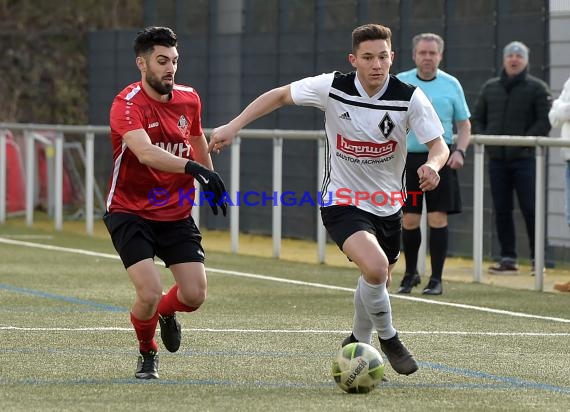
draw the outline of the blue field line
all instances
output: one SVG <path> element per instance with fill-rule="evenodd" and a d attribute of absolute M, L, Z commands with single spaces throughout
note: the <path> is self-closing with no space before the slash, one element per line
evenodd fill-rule
<path fill-rule="evenodd" d="M 0 307 L 0 314 L 3 313 L 70 313 L 68 314 L 77 313 L 100 313 L 102 312 L 100 308 L 75 308 L 53 307 L 24 307 L 16 308 L 12 307 L 8 308 L 4 307 Z"/>
<path fill-rule="evenodd" d="M 550 316 L 546 316 L 523 313 L 459 303 L 429 299 L 399 294 L 390 294 L 391 298 L 434 305 L 446 306 L 464 309 L 524 318 L 538 319 L 566 323 L 570 324 L 570 319 Z M 310 282 L 284 278 L 237 271 L 233 270 L 218 269 L 209 267 L 208 272 L 274 282 L 284 283 L 331 290 L 344 291 L 354 293 L 354 288 L 350 287 L 344 287 L 320 283 Z M 117 260 L 120 259 L 118 255 L 93 251 L 89 250 L 38 243 L 29 242 L 10 239 L 0 236 L 0 243 L 60 252 L 71 253 L 87 256 Z M 160 261 L 156 262 L 164 267 L 164 262 Z"/>
<path fill-rule="evenodd" d="M 528 389 L 566 394 L 570 394 L 570 387 L 564 387 L 497 375 L 468 369 L 457 368 L 435 363 L 418 361 L 422 369 L 428 369 L 471 378 L 491 380 L 498 383 L 489 384 L 481 383 L 459 383 L 455 384 L 445 383 L 411 383 L 391 382 L 383 383 L 383 386 L 419 388 L 462 389 Z M 250 356 L 254 357 L 267 356 L 272 358 L 279 357 L 295 357 L 326 358 L 330 357 L 330 352 L 305 352 L 301 353 L 272 351 L 197 351 L 190 350 L 180 352 L 174 355 L 164 353 L 167 357 L 189 356 L 198 357 L 225 356 Z M 322 387 L 323 385 L 287 382 L 278 384 L 262 381 L 251 383 L 244 383 L 228 381 L 210 380 L 178 380 L 162 381 L 156 383 L 163 384 L 196 385 L 216 385 L 247 386 L 256 385 L 264 387 L 281 387 L 286 388 L 297 387 L 301 388 Z M 141 383 L 134 379 L 122 379 L 109 381 L 82 379 L 64 381 L 56 380 L 46 380 L 24 379 L 20 381 L 0 380 L 0 384 L 24 384 L 39 385 L 62 384 L 108 384 L 115 383 L 124 384 Z M 93 349 L 84 349 L 80 348 L 72 349 L 37 348 L 15 348 L 11 349 L 0 349 L 0 353 L 19 353 L 82 354 L 89 355 L 93 354 Z M 126 349 L 105 350 L 108 355 L 128 355 L 134 351 Z"/>
<path fill-rule="evenodd" d="M 104 379 L 88 379 L 84 378 L 74 379 L 32 379 L 12 380 L 0 378 L 0 385 L 23 385 L 32 386 L 61 385 L 156 385 L 203 386 L 222 386 L 287 389 L 292 388 L 296 389 L 335 388 L 334 382 L 328 381 L 311 383 L 293 382 L 255 381 L 248 382 L 227 380 L 205 379 L 193 379 L 171 380 L 167 379 L 149 380 L 139 380 L 134 378 Z M 523 382 L 523 385 L 512 382 L 503 382 L 499 384 L 472 383 L 416 383 L 384 382 L 378 388 L 376 392 L 381 392 L 382 388 L 405 389 L 431 389 L 454 390 L 496 390 L 531 389 L 570 395 L 570 388 L 536 384 L 530 385 L 530 382 Z"/>
<path fill-rule="evenodd" d="M 399 383 L 387 382 L 382 384 L 382 386 L 391 386 L 401 388 L 406 388 L 423 389 L 421 388 L 438 389 L 468 390 L 475 389 L 489 390 L 511 389 L 509 390 L 531 389 L 558 393 L 570 395 L 570 387 L 561 387 L 553 385 L 540 384 L 532 382 L 522 381 L 520 384 L 502 382 L 499 384 L 491 383 L 487 384 L 483 383 L 459 383 L 455 384 L 443 383 Z"/>
<path fill-rule="evenodd" d="M 65 349 L 46 347 L 41 348 L 0 348 L 0 354 L 41 354 L 74 355 L 79 355 L 92 356 L 95 351 L 98 353 L 103 353 L 107 356 L 120 357 L 131 355 L 135 357 L 137 352 L 133 349 L 116 349 L 110 350 L 108 349 L 103 352 L 100 348 L 91 347 L 89 348 L 73 348 Z"/>
<path fill-rule="evenodd" d="M 87 306 L 104 311 L 115 312 L 129 312 L 128 308 L 121 307 L 105 304 L 98 303 L 93 301 L 86 300 L 68 296 L 50 293 L 36 290 L 12 286 L 5 284 L 0 284 L 0 289 L 39 297 L 49 299 L 64 301 L 69 303 Z"/>
<path fill-rule="evenodd" d="M 44 380 L 38 379 L 33 379 L 11 380 L 0 378 L 0 385 L 110 385 L 123 384 L 130 385 L 147 384 L 170 385 L 193 385 L 216 386 L 260 387 L 294 388 L 334 387 L 333 381 L 312 384 L 296 382 L 268 382 L 262 381 L 242 382 L 227 380 L 203 379 L 164 380 L 166 379 L 152 380 L 142 380 L 133 378 L 115 379 L 87 379 L 83 378 L 77 379 L 48 379 Z"/>
<path fill-rule="evenodd" d="M 509 386 L 543 390 L 566 393 L 570 394 L 570 387 L 560 387 L 552 385 L 533 382 L 520 379 L 495 375 L 483 372 L 473 371 L 473 370 L 451 367 L 444 365 L 426 362 L 419 362 L 422 367 L 439 371 L 447 372 L 452 374 L 470 377 L 486 379 L 500 382 Z"/>
<path fill-rule="evenodd" d="M 277 358 L 328 358 L 333 355 L 329 352 L 305 352 L 261 351 L 220 351 L 198 350 L 187 350 L 180 351 L 175 354 L 165 353 L 160 356 L 175 357 L 221 357 L 254 357 L 258 358 L 262 357 Z M 59 348 L 43 347 L 41 348 L 0 348 L 0 354 L 7 353 L 29 354 L 36 353 L 58 354 L 63 355 L 92 355 L 95 348 Z M 135 356 L 137 352 L 133 349 L 111 349 L 107 348 L 104 352 L 97 348 L 98 353 L 103 353 L 108 356 L 131 355 Z"/>

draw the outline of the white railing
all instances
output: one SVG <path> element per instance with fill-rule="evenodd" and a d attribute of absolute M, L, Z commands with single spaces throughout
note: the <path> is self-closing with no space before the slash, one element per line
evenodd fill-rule
<path fill-rule="evenodd" d="M 26 205 L 25 210 L 26 222 L 29 227 L 33 225 L 35 167 L 36 161 L 34 148 L 37 137 L 33 132 L 55 132 L 54 147 L 54 154 L 55 158 L 54 171 L 54 225 L 56 230 L 62 230 L 63 220 L 63 151 L 64 133 L 84 135 L 85 141 L 85 156 L 86 160 L 85 181 L 85 212 L 86 232 L 89 236 L 93 234 L 94 211 L 93 203 L 94 183 L 94 142 L 96 134 L 108 135 L 110 131 L 109 126 L 84 126 L 0 123 L 0 223 L 4 223 L 6 218 L 6 130 L 22 132 L 25 140 L 25 180 L 26 192 L 25 201 Z"/>
<path fill-rule="evenodd" d="M 544 284 L 545 223 L 545 198 L 546 194 L 545 185 L 545 172 L 546 168 L 545 151 L 546 147 L 570 147 L 570 141 L 557 138 L 530 136 L 478 135 L 472 135 L 471 144 L 474 149 L 474 174 L 473 235 L 473 279 L 477 282 L 481 281 L 483 270 L 482 266 L 483 258 L 483 185 L 485 172 L 484 167 L 484 145 L 490 145 L 535 147 L 536 169 L 535 222 L 535 249 L 534 254 L 535 290 L 543 290 Z"/>
<path fill-rule="evenodd" d="M 107 138 L 110 130 L 108 126 L 77 126 L 0 123 L 0 224 L 6 221 L 6 130 L 22 131 L 26 140 L 25 152 L 26 162 L 26 222 L 29 227 L 33 225 L 33 197 L 35 156 L 33 131 L 50 131 L 56 133 L 55 144 L 55 194 L 54 223 L 56 231 L 62 229 L 63 142 L 65 133 L 84 134 L 86 163 L 85 184 L 86 191 L 85 202 L 85 213 L 86 233 L 92 236 L 94 216 L 93 204 L 94 176 L 94 143 L 96 135 L 103 135 Z M 570 142 L 559 138 L 507 136 L 493 136 L 473 135 L 471 142 L 474 152 L 473 257 L 473 280 L 481 283 L 483 270 L 483 230 L 484 145 L 491 145 L 536 147 L 536 201 L 535 228 L 535 290 L 543 290 L 543 277 L 545 238 L 545 147 L 570 147 Z M 316 140 L 318 144 L 318 153 L 316 191 L 320 191 L 325 155 L 325 131 L 306 131 L 248 129 L 242 130 L 231 146 L 231 160 L 230 193 L 240 192 L 240 151 L 241 139 L 273 139 L 273 192 L 282 193 L 283 140 Z M 280 201 L 273 208 L 272 225 L 273 257 L 279 257 L 281 252 L 282 218 L 282 206 Z M 232 252 L 237 253 L 239 248 L 239 208 L 237 204 L 229 208 L 231 248 Z M 316 229 L 318 262 L 324 263 L 325 259 L 326 233 L 317 208 L 317 225 Z M 419 261 L 425 261 L 425 246 L 420 252 Z M 422 225 L 422 239 L 425 239 L 425 216 Z M 197 207 L 192 215 L 198 220 Z"/>
<path fill-rule="evenodd" d="M 230 193 L 236 193 L 240 192 L 240 151 L 241 139 L 273 139 L 273 175 L 272 192 L 282 194 L 283 140 L 318 140 L 318 154 L 316 191 L 319 192 L 324 167 L 325 147 L 325 135 L 323 131 L 266 130 L 262 129 L 245 129 L 240 131 L 239 136 L 234 139 L 231 148 L 231 168 Z M 277 202 L 272 209 L 272 227 L 273 257 L 279 257 L 281 249 L 282 217 L 282 202 Z M 237 253 L 239 245 L 239 205 L 230 207 L 230 226 L 231 248 L 232 252 Z M 324 263 L 325 259 L 326 233 L 320 218 L 319 210 L 317 207 L 317 224 L 316 233 L 318 248 L 318 263 Z"/>

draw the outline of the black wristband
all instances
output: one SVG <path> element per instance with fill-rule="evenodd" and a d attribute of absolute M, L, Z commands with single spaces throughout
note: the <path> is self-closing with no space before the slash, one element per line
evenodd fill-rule
<path fill-rule="evenodd" d="M 205 169 L 203 166 L 196 162 L 189 159 L 185 166 L 185 174 L 194 175 L 201 172 Z"/>
<path fill-rule="evenodd" d="M 463 160 L 464 158 L 465 160 L 466 154 L 465 150 L 461 149 L 455 149 L 455 151 L 459 152 L 462 156 Z"/>

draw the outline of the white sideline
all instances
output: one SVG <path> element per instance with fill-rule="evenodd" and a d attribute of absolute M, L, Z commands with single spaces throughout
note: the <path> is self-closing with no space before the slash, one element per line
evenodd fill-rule
<path fill-rule="evenodd" d="M 326 330 L 306 329 L 298 330 L 276 329 L 258 329 L 216 328 L 183 328 L 182 330 L 187 332 L 218 333 L 233 333 L 272 334 L 276 333 L 285 334 L 336 334 L 345 335 L 351 332 L 350 330 Z M 399 333 L 410 335 L 444 335 L 467 336 L 489 336 L 528 337 L 569 337 L 570 333 L 543 332 L 480 332 L 458 331 L 408 331 L 400 330 Z M 49 331 L 100 332 L 127 332 L 132 333 L 133 328 L 117 327 L 80 327 L 74 328 L 52 327 L 28 327 L 0 326 L 0 330 L 7 331 Z"/>
<path fill-rule="evenodd" d="M 552 321 L 566 323 L 570 323 L 570 319 L 537 315 L 489 308 L 471 305 L 455 303 L 409 296 L 390 294 L 390 297 L 400 299 L 430 304 L 447 306 L 464 309 L 524 318 L 528 318 Z M 233 271 L 208 267 L 207 272 L 265 280 L 271 281 L 332 290 L 354 292 L 353 288 L 343 287 L 281 278 L 244 272 Z M 120 260 L 118 255 L 79 249 L 22 241 L 0 237 L 0 243 L 26 247 L 85 255 L 89 256 Z"/>

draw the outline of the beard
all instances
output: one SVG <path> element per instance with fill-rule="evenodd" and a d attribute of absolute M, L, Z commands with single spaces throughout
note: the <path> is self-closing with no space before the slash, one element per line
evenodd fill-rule
<path fill-rule="evenodd" d="M 151 74 L 147 74 L 146 81 L 155 91 L 161 95 L 166 95 L 171 93 L 173 89 L 174 83 L 170 84 L 166 84 L 161 82 L 158 78 Z"/>

